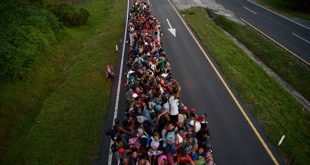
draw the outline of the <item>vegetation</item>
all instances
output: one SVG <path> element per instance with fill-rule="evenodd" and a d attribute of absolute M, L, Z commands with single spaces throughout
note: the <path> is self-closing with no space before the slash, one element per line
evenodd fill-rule
<path fill-rule="evenodd" d="M 22 4 L 15 0 L 5 0 L 0 2 L 0 8 L 1 12 L 0 19 L 0 39 L 1 43 L 0 48 L 0 80 L 18 80 L 22 79 L 29 74 L 32 66 L 43 58 L 46 53 L 64 37 L 64 29 L 62 23 L 67 26 L 78 26 L 86 24 L 87 21 L 90 15 L 86 9 L 66 4 L 54 5 L 46 3 L 48 2 L 43 3 L 42 0 L 33 0 L 30 2 Z M 47 6 L 51 6 L 47 9 L 41 8 Z"/>
<path fill-rule="evenodd" d="M 0 1 L 0 8 L 1 13 L 0 18 L 0 66 L 0 80 L 13 80 L 20 79 L 26 76 L 34 63 L 43 57 L 43 54 L 50 50 L 59 40 L 63 36 L 62 32 L 63 28 L 62 24 L 58 22 L 57 18 L 53 14 L 46 10 L 32 7 L 20 4 L 15 1 Z"/>
<path fill-rule="evenodd" d="M 106 64 L 111 64 L 115 66 L 117 57 L 114 48 L 118 42 L 124 29 L 123 29 L 125 1 L 104 0 L 92 0 L 79 5 L 86 9 L 90 12 L 90 17 L 86 25 L 72 28 L 66 28 L 67 34 L 59 43 L 52 47 L 37 64 L 33 66 L 29 74 L 24 80 L 11 82 L 5 81 L 0 81 L 0 164 L 89 164 L 94 158 L 99 149 L 105 115 L 108 107 L 111 83 L 104 78 L 104 71 Z"/>
<path fill-rule="evenodd" d="M 74 26 L 78 26 L 86 24 L 87 21 L 90 15 L 90 14 L 86 9 L 82 8 L 81 8 L 64 3 L 61 4 L 52 6 L 50 9 L 59 19 L 62 22 L 67 26 L 71 27 Z"/>
<path fill-rule="evenodd" d="M 283 14 L 301 18 L 306 20 L 310 20 L 310 1 L 308 0 L 259 0 L 257 1 L 269 7 L 270 7 L 278 12 L 282 13 Z"/>
<path fill-rule="evenodd" d="M 281 146 L 277 148 L 285 159 L 291 164 L 307 164 L 310 160 L 309 156 L 310 148 L 309 142 L 310 136 L 310 113 L 304 109 L 296 100 L 271 77 L 264 72 L 263 69 L 252 60 L 230 39 L 224 33 L 208 16 L 206 9 L 198 7 L 184 10 L 182 13 L 184 14 L 186 19 L 200 40 L 202 44 L 208 51 L 218 64 L 226 78 L 230 81 L 243 101 L 246 103 L 251 113 L 259 122 L 262 126 L 270 142 L 275 146 L 282 135 L 285 134 L 286 138 Z"/>
<path fill-rule="evenodd" d="M 220 16 L 215 19 L 215 23 L 234 36 L 250 50 L 261 60 L 270 68 L 274 71 L 300 93 L 307 99 L 310 100 L 310 88 L 304 88 L 310 84 L 310 67 L 294 56 L 287 51 L 280 47 L 270 40 L 250 27 L 246 25 L 240 25 L 234 22 L 229 20 L 222 16 Z"/>
<path fill-rule="evenodd" d="M 280 0 L 280 1 L 278 0 L 278 2 L 274 1 L 273 3 L 282 3 L 282 5 L 291 6 L 291 8 L 298 10 L 306 11 L 310 9 L 310 4 L 308 0 Z"/>

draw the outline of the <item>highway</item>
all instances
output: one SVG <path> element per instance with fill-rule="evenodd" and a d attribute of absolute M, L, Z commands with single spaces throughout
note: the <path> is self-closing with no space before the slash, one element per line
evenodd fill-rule
<path fill-rule="evenodd" d="M 190 108 L 195 107 L 198 113 L 208 112 L 209 128 L 211 132 L 210 145 L 211 143 L 215 156 L 215 160 L 217 164 L 249 164 L 253 165 L 258 164 L 283 164 L 283 160 L 270 144 L 264 135 L 262 130 L 256 121 L 252 118 L 247 109 L 242 103 L 235 93 L 235 91 L 222 76 L 217 66 L 212 63 L 208 60 L 206 55 L 186 27 L 169 0 L 150 0 L 154 14 L 161 22 L 163 35 L 161 39 L 168 58 L 171 64 L 173 76 L 182 86 L 181 100 Z M 111 127 L 114 115 L 121 117 L 124 111 L 125 103 L 124 95 L 125 91 L 124 67 L 122 67 L 122 72 L 121 82 L 117 79 L 113 82 L 111 99 L 105 127 Z M 99 156 L 94 164 L 110 164 L 111 159 L 109 149 L 111 139 L 107 136 L 103 135 L 101 148 Z M 176 36 L 172 35 L 168 29 L 169 27 L 176 28 Z M 122 59 L 120 56 L 117 69 L 120 67 Z M 123 65 L 126 65 L 126 51 Z M 120 71 L 115 72 L 118 77 Z M 119 101 L 117 98 L 119 91 Z M 120 89 L 117 88 L 120 83 Z M 249 120 L 252 125 L 249 124 Z"/>
<path fill-rule="evenodd" d="M 279 43 L 297 55 L 297 56 L 305 61 L 309 64 L 310 62 L 310 28 L 298 23 L 288 19 L 284 17 L 258 5 L 254 1 L 248 0 L 217 0 L 215 1 L 221 4 L 227 9 L 231 11 L 239 17 L 243 19 Z"/>

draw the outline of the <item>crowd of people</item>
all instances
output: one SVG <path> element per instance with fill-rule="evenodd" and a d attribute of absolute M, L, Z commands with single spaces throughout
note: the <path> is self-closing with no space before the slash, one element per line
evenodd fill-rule
<path fill-rule="evenodd" d="M 213 153 L 208 142 L 210 134 L 208 129 L 207 114 L 198 114 L 195 108 L 189 108 L 180 101 L 181 85 L 172 77 L 171 68 L 165 52 L 161 46 L 161 24 L 154 16 L 148 2 L 141 0 L 134 0 L 130 10 L 128 31 L 129 35 L 129 52 L 127 64 L 128 69 L 126 87 L 127 85 L 126 95 L 127 107 L 125 111 L 125 117 L 121 120 L 115 119 L 113 127 L 106 133 L 112 137 L 113 142 L 111 149 L 114 157 L 119 164 L 126 165 L 214 165 Z"/>

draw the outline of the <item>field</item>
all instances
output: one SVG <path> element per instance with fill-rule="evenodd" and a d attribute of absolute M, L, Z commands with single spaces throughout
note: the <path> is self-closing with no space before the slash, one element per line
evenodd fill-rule
<path fill-rule="evenodd" d="M 93 0 L 77 4 L 87 9 L 91 15 L 87 25 L 74 28 L 66 28 L 68 35 L 41 61 L 33 68 L 29 77 L 24 80 L 13 82 L 1 82 L 0 87 L 0 156 L 0 164 L 90 164 L 99 150 L 99 146 L 104 125 L 104 121 L 109 101 L 111 82 L 107 81 L 104 74 L 106 64 L 111 64 L 115 66 L 117 57 L 115 50 L 115 44 L 119 43 L 123 31 L 125 10 L 125 1 L 103 0 Z"/>

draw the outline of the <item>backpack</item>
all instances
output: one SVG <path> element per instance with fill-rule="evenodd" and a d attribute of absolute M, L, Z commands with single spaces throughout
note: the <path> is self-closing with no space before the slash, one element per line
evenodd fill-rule
<path fill-rule="evenodd" d="M 176 137 L 176 133 L 175 132 L 176 126 L 174 126 L 173 130 L 169 131 L 167 129 L 167 132 L 165 134 L 165 138 L 168 142 L 169 141 L 167 137 L 168 135 L 172 136 L 174 136 L 174 140 Z M 173 134 L 174 135 L 172 135 L 172 134 Z"/>

